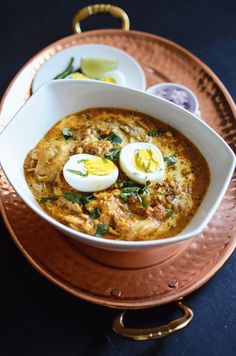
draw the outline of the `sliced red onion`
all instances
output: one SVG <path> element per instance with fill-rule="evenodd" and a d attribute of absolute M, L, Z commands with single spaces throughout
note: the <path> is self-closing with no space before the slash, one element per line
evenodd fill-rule
<path fill-rule="evenodd" d="M 192 91 L 185 87 L 176 83 L 160 83 L 162 84 L 157 84 L 149 88 L 147 91 L 149 93 L 165 99 L 176 104 L 185 109 L 195 114 L 198 109 L 198 102 L 196 97 L 192 92 Z"/>

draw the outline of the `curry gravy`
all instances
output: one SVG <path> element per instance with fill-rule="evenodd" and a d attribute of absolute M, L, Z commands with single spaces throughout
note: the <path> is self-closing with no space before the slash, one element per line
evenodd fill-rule
<path fill-rule="evenodd" d="M 184 136 L 176 130 L 160 121 L 141 113 L 122 109 L 100 108 L 92 108 L 63 118 L 53 126 L 33 149 L 27 155 L 24 165 L 26 180 L 36 200 L 47 213 L 60 222 L 74 229 L 88 234 L 95 235 L 99 229 L 104 232 L 99 235 L 103 238 L 134 241 L 141 240 L 152 240 L 174 236 L 181 232 L 192 219 L 203 199 L 210 182 L 210 174 L 207 162 L 198 149 Z M 124 200 L 124 189 L 134 185 L 120 168 L 118 157 L 120 149 L 130 142 L 151 142 L 161 150 L 165 163 L 165 176 L 161 182 L 140 187 L 139 194 L 130 194 Z M 108 189 L 104 191 L 89 194 L 81 193 L 71 188 L 64 179 L 62 172 L 64 166 L 70 156 L 78 153 L 87 153 L 102 157 L 111 157 L 119 170 L 119 176 L 117 182 Z M 108 139 L 111 133 L 118 135 L 123 142 L 116 143 Z M 65 127 L 71 135 L 63 135 Z"/>

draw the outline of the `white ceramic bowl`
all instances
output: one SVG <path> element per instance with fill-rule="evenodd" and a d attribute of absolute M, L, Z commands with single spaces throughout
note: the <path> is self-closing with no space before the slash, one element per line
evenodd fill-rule
<path fill-rule="evenodd" d="M 118 61 L 118 68 L 124 75 L 126 82 L 124 86 L 135 89 L 141 90 L 145 90 L 146 86 L 146 78 L 141 66 L 136 59 L 120 49 L 110 46 L 98 44 L 84 44 L 70 47 L 62 50 L 51 57 L 40 67 L 36 74 L 32 84 L 32 89 L 33 93 L 39 89 L 44 84 L 55 77 L 59 73 L 65 70 L 71 57 L 74 57 L 74 62 L 73 64 L 74 68 L 78 68 L 82 57 L 86 57 L 106 59 L 114 59 Z"/>
<path fill-rule="evenodd" d="M 199 109 L 199 103 L 194 93 L 188 88 L 187 87 L 177 83 L 165 82 L 167 83 L 162 83 L 156 84 L 148 88 L 147 91 L 150 94 L 155 95 L 162 98 L 165 98 L 165 90 L 169 90 L 174 89 L 178 91 L 182 91 L 187 94 L 189 103 L 189 108 L 185 110 L 187 110 L 196 115 Z"/>
<path fill-rule="evenodd" d="M 40 216 L 62 232 L 77 239 L 83 243 L 107 250 L 122 251 L 134 251 L 159 247 L 186 240 L 202 231 L 211 218 L 219 204 L 228 186 L 235 167 L 235 157 L 233 152 L 220 136 L 201 120 L 192 114 L 165 100 L 150 95 L 143 92 L 99 82 L 59 80 L 50 82 L 39 89 L 27 102 L 14 117 L 0 135 L 0 162 L 7 177 L 18 194 L 30 208 Z M 33 148 L 48 130 L 53 125 L 64 116 L 90 107 L 113 107 L 130 109 L 142 112 L 157 118 L 183 133 L 187 137 L 198 147 L 206 159 L 210 168 L 211 180 L 208 191 L 200 207 L 190 223 L 180 234 L 175 237 L 160 240 L 131 242 L 110 240 L 85 234 L 72 229 L 58 222 L 44 212 L 35 200 L 25 180 L 23 166 L 24 160 L 29 150 Z"/>

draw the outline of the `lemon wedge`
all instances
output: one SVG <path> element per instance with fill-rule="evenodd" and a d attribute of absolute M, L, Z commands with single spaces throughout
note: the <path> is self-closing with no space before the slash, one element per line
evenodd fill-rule
<path fill-rule="evenodd" d="M 94 78 L 98 78 L 102 76 L 105 73 L 116 69 L 118 64 L 116 60 L 108 59 L 88 58 L 82 58 L 81 61 L 81 69 L 84 74 L 90 77 Z"/>

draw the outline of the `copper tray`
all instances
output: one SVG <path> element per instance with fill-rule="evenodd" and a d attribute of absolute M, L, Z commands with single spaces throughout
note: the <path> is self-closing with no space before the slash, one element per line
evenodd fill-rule
<path fill-rule="evenodd" d="M 0 205 L 3 218 L 11 236 L 19 249 L 35 269 L 51 281 L 73 295 L 104 306 L 126 309 L 151 307 L 179 300 L 204 284 L 219 270 L 232 253 L 236 245 L 236 226 L 235 222 L 236 204 L 235 200 L 236 180 L 235 174 L 220 207 L 203 233 L 190 240 L 188 246 L 172 259 L 146 268 L 126 269 L 115 268 L 99 263 L 82 253 L 80 244 L 62 235 L 30 210 L 15 193 L 2 172 L 0 176 L 1 195 L 0 200 Z M 148 86 L 160 82 L 166 81 L 177 82 L 187 86 L 195 93 L 199 100 L 201 117 L 223 137 L 234 150 L 236 146 L 236 110 L 233 101 L 224 86 L 212 71 L 196 57 L 175 43 L 160 37 L 142 32 L 117 30 L 95 30 L 63 38 L 44 49 L 35 56 L 23 67 L 10 84 L 1 102 L 2 115 L 0 124 L 4 126 L 17 108 L 12 109 L 13 97 L 18 96 L 18 106 L 26 101 L 30 94 L 32 80 L 39 67 L 51 56 L 65 48 L 78 44 L 91 43 L 98 43 L 110 45 L 123 49 L 136 58 L 142 66 L 145 72 Z M 158 330 L 155 337 L 165 336 L 165 332 Z M 120 315 L 119 326 L 122 327 L 122 316 Z"/>

